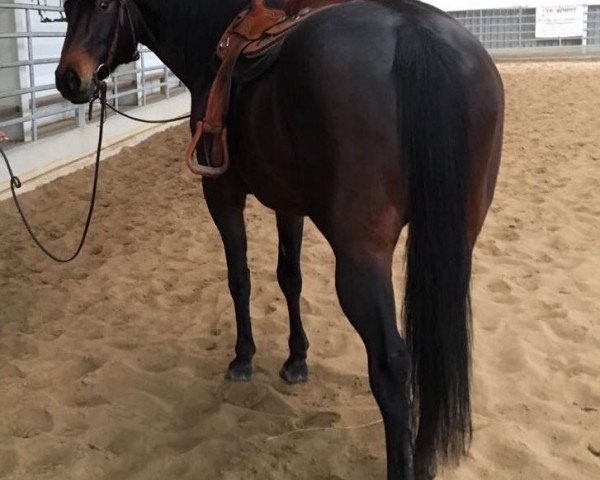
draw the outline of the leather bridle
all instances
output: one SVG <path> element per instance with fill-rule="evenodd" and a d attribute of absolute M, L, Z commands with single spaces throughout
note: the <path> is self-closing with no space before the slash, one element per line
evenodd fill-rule
<path fill-rule="evenodd" d="M 133 45 L 133 52 L 131 56 L 131 61 L 137 61 L 140 57 L 140 53 L 138 49 L 138 43 L 135 28 L 130 9 L 128 5 L 131 0 L 117 0 L 119 10 L 113 30 L 112 39 L 105 61 L 99 65 L 95 73 L 95 81 L 103 81 L 110 75 L 116 55 L 121 31 L 127 21 L 129 26 Z"/>

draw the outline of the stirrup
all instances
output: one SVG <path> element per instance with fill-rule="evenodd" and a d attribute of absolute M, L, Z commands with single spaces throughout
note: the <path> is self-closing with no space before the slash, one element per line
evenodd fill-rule
<path fill-rule="evenodd" d="M 206 177 L 212 178 L 220 176 L 228 170 L 230 162 L 227 139 L 227 127 L 217 126 L 213 126 L 203 121 L 198 121 L 195 133 L 189 144 L 186 157 L 186 162 L 192 173 Z M 215 158 L 215 147 L 220 148 L 220 153 L 223 160 L 221 165 L 217 167 L 209 165 L 203 165 L 199 163 L 195 153 L 198 145 L 205 133 L 215 136 L 220 135 L 220 146 L 217 142 L 215 137 L 213 144 L 213 150 L 210 157 Z M 209 164 L 211 159 L 209 158 Z"/>

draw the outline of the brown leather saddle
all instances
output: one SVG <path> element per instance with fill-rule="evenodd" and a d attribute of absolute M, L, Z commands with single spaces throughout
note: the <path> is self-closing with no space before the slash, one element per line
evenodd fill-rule
<path fill-rule="evenodd" d="M 229 26 L 219 42 L 216 53 L 221 62 L 210 90 L 204 119 L 197 123 L 195 133 L 189 144 L 186 157 L 187 165 L 194 174 L 210 177 L 216 177 L 226 172 L 230 163 L 228 147 L 226 118 L 228 113 L 235 67 L 242 55 L 248 61 L 257 60 L 282 41 L 285 36 L 304 20 L 324 9 L 348 0 L 289 0 L 283 9 L 268 8 L 265 4 L 265 0 L 252 0 L 251 7 L 241 12 Z M 195 154 L 199 143 L 205 135 L 212 135 L 209 152 L 205 156 L 207 165 L 199 163 Z"/>

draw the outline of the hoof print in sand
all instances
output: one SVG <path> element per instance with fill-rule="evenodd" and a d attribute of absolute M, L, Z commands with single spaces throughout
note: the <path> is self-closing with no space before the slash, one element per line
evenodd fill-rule
<path fill-rule="evenodd" d="M 14 414 L 11 423 L 11 429 L 14 437 L 23 438 L 34 438 L 42 433 L 52 431 L 54 424 L 52 415 L 46 410 L 38 407 L 30 406 L 19 408 Z"/>

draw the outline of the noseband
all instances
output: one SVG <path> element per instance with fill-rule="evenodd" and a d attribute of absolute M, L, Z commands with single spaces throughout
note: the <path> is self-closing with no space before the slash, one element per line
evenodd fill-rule
<path fill-rule="evenodd" d="M 137 61 L 140 57 L 140 53 L 137 47 L 138 43 L 136 37 L 134 24 L 128 4 L 130 0 L 117 0 L 119 10 L 113 31 L 113 37 L 104 63 L 100 64 L 95 73 L 95 80 L 100 81 L 104 80 L 108 77 L 112 70 L 112 66 L 116 56 L 119 41 L 120 33 L 126 22 L 129 24 L 133 46 L 133 53 L 130 61 Z"/>

